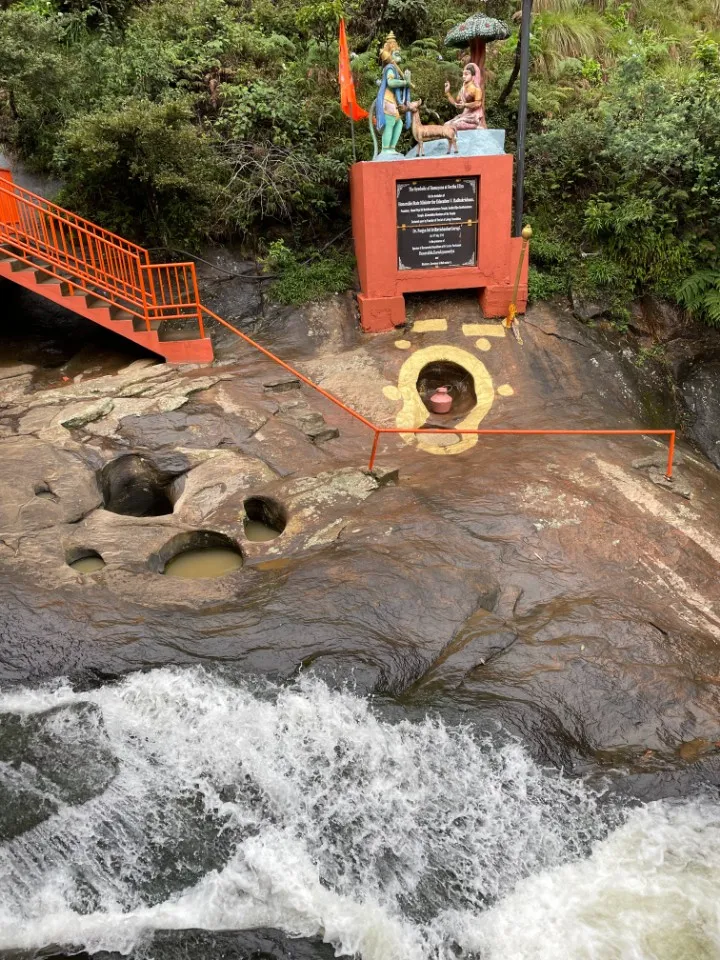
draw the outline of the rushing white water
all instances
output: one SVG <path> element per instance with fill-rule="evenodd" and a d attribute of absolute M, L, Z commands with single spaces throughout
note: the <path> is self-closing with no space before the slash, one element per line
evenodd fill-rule
<path fill-rule="evenodd" d="M 68 686 L 0 694 L 0 712 L 35 714 L 54 706 L 95 703 L 120 768 L 105 792 L 79 806 L 64 806 L 49 819 L 0 847 L 0 950 L 54 944 L 129 952 L 154 930 L 199 928 L 213 930 L 275 926 L 292 935 L 319 935 L 342 952 L 371 960 L 416 960 L 449 955 L 454 944 L 487 960 L 691 960 L 720 957 L 720 816 L 712 805 L 655 805 L 634 811 L 608 835 L 608 818 L 584 784 L 541 771 L 517 743 L 500 747 L 436 720 L 391 724 L 377 717 L 365 701 L 308 679 L 286 689 L 232 683 L 199 670 L 161 669 L 88 693 L 76 693 Z M 79 736 L 66 719 L 55 733 L 70 738 Z"/>

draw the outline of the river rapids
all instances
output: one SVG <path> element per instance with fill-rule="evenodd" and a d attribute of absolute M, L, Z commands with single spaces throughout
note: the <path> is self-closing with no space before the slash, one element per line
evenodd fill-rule
<path fill-rule="evenodd" d="M 490 960 L 710 960 L 720 955 L 720 814 L 710 799 L 622 808 L 580 780 L 539 768 L 519 742 L 432 717 L 414 723 L 388 701 L 369 700 L 308 677 L 284 686 L 197 669 L 164 668 L 136 674 L 92 691 L 77 691 L 64 681 L 0 694 L 0 721 L 10 715 L 46 725 L 55 742 L 57 764 L 69 764 L 80 739 L 86 754 L 88 736 L 114 760 L 110 784 L 85 804 L 59 804 L 54 815 L 0 846 L 0 951 L 35 951 L 47 947 L 151 956 L 155 931 L 276 928 L 293 937 L 319 937 L 339 952 L 369 960 L 425 960 L 465 955 Z M 28 764 L 0 764 L 0 777 L 24 778 L 24 788 L 40 793 L 53 790 Z"/>

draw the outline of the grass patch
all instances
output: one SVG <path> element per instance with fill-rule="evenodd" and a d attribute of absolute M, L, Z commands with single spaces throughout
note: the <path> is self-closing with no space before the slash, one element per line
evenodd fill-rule
<path fill-rule="evenodd" d="M 320 254 L 305 255 L 291 250 L 281 241 L 272 244 L 264 262 L 269 271 L 277 274 L 277 278 L 270 287 L 269 296 L 276 302 L 287 305 L 300 305 L 325 298 L 330 295 L 344 292 L 353 287 L 355 272 L 355 257 L 346 250 L 327 250 Z"/>

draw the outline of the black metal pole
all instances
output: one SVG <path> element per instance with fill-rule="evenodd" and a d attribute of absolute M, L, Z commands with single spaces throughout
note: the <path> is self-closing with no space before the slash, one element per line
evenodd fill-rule
<path fill-rule="evenodd" d="M 532 7 L 532 0 L 522 0 L 522 16 L 520 42 L 521 52 L 519 102 L 517 136 L 517 154 L 514 221 L 514 236 L 520 236 L 523 224 L 525 161 L 528 99 L 529 68 L 530 62 L 530 31 Z"/>

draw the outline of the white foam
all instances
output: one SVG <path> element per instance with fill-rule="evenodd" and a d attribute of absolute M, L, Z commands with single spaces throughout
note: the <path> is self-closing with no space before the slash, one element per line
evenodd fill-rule
<path fill-rule="evenodd" d="M 119 765 L 119 775 L 102 795 L 79 807 L 70 807 L 0 848 L 0 949 L 37 948 L 51 943 L 129 952 L 145 934 L 161 929 L 241 929 L 274 925 L 292 935 L 319 936 L 343 952 L 372 960 L 420 960 L 444 954 L 454 940 L 488 958 L 630 960 L 657 956 L 641 952 L 643 927 L 633 916 L 607 924 L 636 890 L 638 909 L 668 919 L 667 898 L 687 880 L 668 852 L 680 841 L 690 865 L 684 907 L 697 897 L 695 915 L 703 937 L 715 937 L 711 920 L 720 889 L 708 866 L 720 863 L 716 842 L 701 842 L 710 815 L 693 807 L 636 811 L 610 838 L 592 793 L 581 784 L 539 770 L 518 743 L 500 747 L 436 720 L 391 724 L 374 715 L 366 701 L 307 679 L 290 688 L 231 683 L 198 670 L 161 669 L 85 694 L 75 694 L 66 686 L 0 695 L 0 711 L 36 712 L 57 705 L 90 700 L 98 706 Z M 193 851 L 178 849 L 178 842 L 210 819 L 212 836 L 231 840 L 227 855 L 203 866 L 201 875 L 185 889 L 170 879 L 158 893 L 164 869 L 207 854 L 201 834 Z M 657 954 L 658 960 L 682 960 L 683 952 Z M 591 859 L 582 859 L 592 841 L 597 842 Z M 647 835 L 655 836 L 655 846 L 642 846 Z M 642 849 L 655 852 L 636 862 Z"/>
<path fill-rule="evenodd" d="M 717 960 L 720 954 L 720 810 L 709 803 L 669 805 L 657 803 L 633 812 L 627 823 L 597 845 L 591 858 L 527 878 L 500 904 L 480 917 L 464 914 L 444 919 L 456 930 L 464 949 L 477 951 L 484 960 L 558 960 L 561 956 L 570 960 Z"/>

